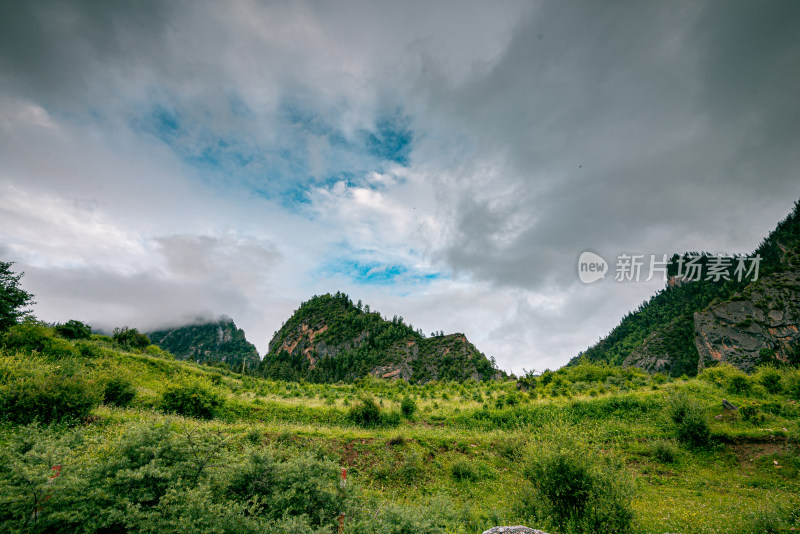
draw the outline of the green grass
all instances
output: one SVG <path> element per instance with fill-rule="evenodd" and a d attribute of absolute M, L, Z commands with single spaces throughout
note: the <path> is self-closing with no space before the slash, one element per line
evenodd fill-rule
<path fill-rule="evenodd" d="M 89 464 L 103 463 L 126 432 L 144 423 L 167 423 L 179 435 L 216 435 L 224 437 L 226 453 L 238 463 L 245 450 L 280 450 L 290 454 L 307 453 L 328 459 L 348 469 L 348 483 L 358 490 L 368 514 L 404 505 L 404 510 L 448 510 L 447 532 L 473 533 L 498 524 L 532 524 L 521 507 L 533 487 L 524 474 L 524 459 L 544 443 L 565 435 L 599 457 L 618 460 L 633 482 L 634 531 L 691 533 L 777 531 L 800 527 L 800 411 L 786 393 L 769 393 L 757 384 L 731 391 L 724 379 L 667 380 L 631 374 L 615 385 L 613 371 L 591 378 L 572 370 L 583 387 L 564 379 L 557 387 L 572 389 L 568 396 L 518 393 L 515 381 L 454 383 L 446 382 L 416 385 L 366 378 L 354 384 L 311 384 L 267 380 L 136 351 L 120 351 L 102 338 L 88 341 L 98 349 L 55 359 L 49 355 L 0 352 L 0 392 L 22 374 L 75 366 L 88 380 L 103 384 L 113 377 L 123 377 L 134 385 L 137 394 L 127 407 L 100 405 L 89 416 L 69 426 L 40 426 L 38 431 L 55 440 L 66 432 L 74 437 L 68 461 Z M 172 384 L 199 380 L 224 400 L 209 421 L 162 412 L 162 396 Z M 699 449 L 678 445 L 668 407 L 675 394 L 682 393 L 700 406 L 711 430 L 711 445 Z M 413 399 L 418 409 L 390 425 L 358 426 L 348 414 L 363 398 L 372 398 L 383 413 L 400 412 L 403 399 Z M 755 403 L 764 417 L 755 425 L 722 410 L 722 397 L 738 405 Z M 26 425 L 0 421 L 0 449 L 6 453 L 13 436 L 26 432 Z M 786 380 L 797 371 L 779 370 Z M 599 384 L 606 392 L 597 394 Z"/>

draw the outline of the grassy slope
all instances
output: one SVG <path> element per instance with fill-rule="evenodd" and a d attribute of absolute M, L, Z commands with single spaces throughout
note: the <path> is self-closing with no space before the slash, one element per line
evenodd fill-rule
<path fill-rule="evenodd" d="M 235 442 L 256 436 L 263 446 L 275 441 L 326 455 L 349 467 L 350 480 L 378 502 L 421 504 L 443 496 L 463 514 L 462 527 L 454 527 L 454 532 L 479 532 L 492 525 L 525 523 L 526 519 L 515 508 L 529 485 L 522 474 L 522 459 L 527 449 L 535 453 L 537 441 L 565 431 L 605 454 L 620 457 L 636 481 L 635 505 L 637 532 L 724 532 L 754 523 L 754 514 L 799 509 L 800 498 L 797 406 L 781 395 L 768 395 L 758 385 L 749 396 L 733 395 L 713 383 L 697 379 L 663 383 L 630 371 L 609 371 L 595 384 L 567 369 L 539 392 L 572 391 L 565 396 L 532 399 L 530 395 L 517 393 L 513 382 L 455 384 L 444 383 L 416 386 L 366 379 L 354 385 L 298 384 L 253 378 L 140 352 L 119 352 L 103 341 L 92 342 L 102 347 L 102 356 L 74 358 L 87 374 L 100 383 L 111 376 L 128 376 L 137 386 L 137 396 L 130 408 L 99 407 L 79 429 L 84 436 L 80 453 L 87 462 L 101 459 L 105 444 L 127 427 L 142 421 L 170 421 L 185 429 L 216 429 Z M 648 443 L 674 434 L 665 409 L 669 393 L 682 389 L 704 405 L 716 439 L 724 444 L 702 452 L 680 448 L 674 464 L 657 462 L 648 451 Z M 199 375 L 215 380 L 227 403 L 214 420 L 204 421 L 163 414 L 156 409 L 161 395 L 169 382 Z M 365 429 L 348 424 L 347 409 L 361 395 L 373 396 L 387 411 L 399 410 L 399 403 L 406 394 L 416 398 L 419 410 L 414 419 L 392 427 Z M 716 420 L 713 416 L 722 414 L 720 400 L 724 397 L 738 404 L 754 401 L 782 407 L 784 415 L 771 415 L 758 427 L 743 421 Z M 0 382 L 13 379 L 15 369 L 68 364 L 39 356 L 0 353 Z M 454 480 L 452 465 L 466 461 L 475 479 Z M 0 426 L 0 445 L 21 428 L 7 423 Z"/>

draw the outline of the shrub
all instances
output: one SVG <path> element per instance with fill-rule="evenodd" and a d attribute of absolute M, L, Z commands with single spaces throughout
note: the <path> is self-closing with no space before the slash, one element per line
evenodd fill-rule
<path fill-rule="evenodd" d="M 710 429 L 705 417 L 705 412 L 703 408 L 684 394 L 678 394 L 671 399 L 669 405 L 669 415 L 675 425 L 677 439 L 682 443 L 689 446 L 698 447 L 707 446 L 710 442 Z"/>
<path fill-rule="evenodd" d="M 35 421 L 46 423 L 57 422 L 73 422 L 89 415 L 92 410 L 100 404 L 100 394 L 93 382 L 78 374 L 66 376 L 46 371 L 41 371 L 34 374 L 16 379 L 0 389 L 0 417 L 18 423 L 25 424 Z"/>
<path fill-rule="evenodd" d="M 409 419 L 413 417 L 417 410 L 417 405 L 415 401 L 409 395 L 403 398 L 401 405 L 401 411 L 403 416 Z"/>
<path fill-rule="evenodd" d="M 134 398 L 136 394 L 136 389 L 129 380 L 121 377 L 113 377 L 106 383 L 103 396 L 104 403 L 122 407 L 128 406 Z"/>
<path fill-rule="evenodd" d="M 149 339 L 146 335 L 142 334 L 135 328 L 129 328 L 127 326 L 120 328 L 115 328 L 112 339 L 120 346 L 127 349 L 137 349 L 142 350 L 147 348 L 151 343 Z"/>
<path fill-rule="evenodd" d="M 539 520 L 549 517 L 554 519 L 559 529 L 571 532 L 628 532 L 632 524 L 633 514 L 631 505 L 632 485 L 619 466 L 592 451 L 562 443 L 545 445 L 536 449 L 526 462 L 524 474 L 533 484 L 535 492 L 524 505 L 533 510 L 534 519 Z"/>
<path fill-rule="evenodd" d="M 98 358 L 103 356 L 104 352 L 102 348 L 91 342 L 83 341 L 79 341 L 75 343 L 75 347 L 80 355 L 86 358 Z"/>
<path fill-rule="evenodd" d="M 752 387 L 750 378 L 743 372 L 737 369 L 736 372 L 731 372 L 727 380 L 726 387 L 729 393 L 741 395 L 746 395 L 751 392 Z"/>
<path fill-rule="evenodd" d="M 726 389 L 729 393 L 742 395 L 746 395 L 751 391 L 752 385 L 750 377 L 741 370 L 728 363 L 722 363 L 709 368 L 704 369 L 698 376 L 698 378 L 705 381 Z"/>
<path fill-rule="evenodd" d="M 463 460 L 458 460 L 451 466 L 451 475 L 455 481 L 478 481 L 479 475 L 470 462 Z"/>
<path fill-rule="evenodd" d="M 66 323 L 56 325 L 54 329 L 62 337 L 73 340 L 84 339 L 90 339 L 92 331 L 91 327 L 77 320 L 70 320 Z"/>
<path fill-rule="evenodd" d="M 781 381 L 782 377 L 780 372 L 773 367 L 766 366 L 768 367 L 762 367 L 756 372 L 755 377 L 756 381 L 760 384 L 771 394 L 779 394 L 784 390 Z"/>
<path fill-rule="evenodd" d="M 351 422 L 364 427 L 373 427 L 381 425 L 381 411 L 379 407 L 372 398 L 363 398 L 359 403 L 352 407 L 350 409 L 348 416 Z"/>
<path fill-rule="evenodd" d="M 739 409 L 739 413 L 744 421 L 748 421 L 755 425 L 762 424 L 765 420 L 765 415 L 759 411 L 759 406 L 753 403 L 749 403 L 742 405 Z"/>
<path fill-rule="evenodd" d="M 648 446 L 648 453 L 659 462 L 666 463 L 673 463 L 676 461 L 678 454 L 678 449 L 673 442 L 666 440 L 657 440 L 652 442 Z"/>
<path fill-rule="evenodd" d="M 183 383 L 169 384 L 162 396 L 160 407 L 166 412 L 173 412 L 184 416 L 208 419 L 213 418 L 215 412 L 223 406 L 224 402 L 221 396 L 209 385 L 198 380 Z"/>
<path fill-rule="evenodd" d="M 347 489 L 339 486 L 341 468 L 333 462 L 317 459 L 307 453 L 282 461 L 269 454 L 260 453 L 251 456 L 247 465 L 235 474 L 228 487 L 228 492 L 241 501 L 255 499 L 262 514 L 271 519 L 306 516 L 314 527 L 326 526 L 333 527 L 336 518 L 350 507 L 351 495 Z"/>
<path fill-rule="evenodd" d="M 786 380 L 787 385 L 786 390 L 787 394 L 796 400 L 800 400 L 800 370 L 796 369 L 787 375 Z"/>
<path fill-rule="evenodd" d="M 40 353 L 56 359 L 74 356 L 78 353 L 70 343 L 62 339 L 55 338 L 54 331 L 41 323 L 34 321 L 26 321 L 9 329 L 3 337 L 3 346 L 11 351 L 22 353 Z"/>
<path fill-rule="evenodd" d="M 416 507 L 396 505 L 392 504 L 381 508 L 373 515 L 368 516 L 346 530 L 355 534 L 445 534 L 453 531 L 457 519 L 452 503 L 442 502 L 427 506 Z"/>

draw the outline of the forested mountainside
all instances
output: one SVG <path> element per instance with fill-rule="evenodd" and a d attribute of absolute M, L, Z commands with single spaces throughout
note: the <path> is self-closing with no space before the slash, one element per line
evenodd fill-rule
<path fill-rule="evenodd" d="M 303 379 L 318 382 L 351 381 L 369 375 L 387 378 L 401 378 L 417 383 L 435 380 L 485 380 L 506 375 L 497 369 L 493 360 L 488 359 L 469 342 L 464 334 L 438 335 L 427 337 L 396 316 L 389 321 L 360 302 L 354 304 L 346 294 L 338 292 L 314 297 L 301 305 L 269 342 L 269 350 L 261 364 L 260 371 L 266 377 L 289 380 Z"/>
<path fill-rule="evenodd" d="M 618 326 L 596 344 L 574 358 L 569 364 L 575 364 L 580 358 L 617 365 L 632 365 L 654 372 L 664 372 L 673 376 L 694 375 L 704 366 L 715 361 L 728 361 L 747 370 L 760 361 L 774 359 L 785 360 L 795 358 L 798 343 L 796 307 L 800 299 L 796 277 L 800 269 L 800 201 L 791 213 L 764 239 L 751 256 L 761 256 L 758 281 L 743 278 L 740 282 L 734 275 L 730 280 L 710 281 L 705 279 L 689 282 L 676 277 L 680 256 L 674 255 L 669 268 L 670 284 L 623 318 Z M 699 263 L 705 266 L 713 256 L 702 253 Z M 682 259 L 687 260 L 699 253 L 685 253 Z M 782 309 L 791 310 L 783 314 Z"/>
<path fill-rule="evenodd" d="M 235 370 L 241 370 L 243 366 L 247 369 L 254 369 L 258 367 L 260 360 L 256 347 L 246 339 L 244 331 L 238 328 L 230 317 L 223 316 L 218 320 L 147 333 L 152 343 L 173 354 L 178 358 L 208 364 L 224 364 Z"/>

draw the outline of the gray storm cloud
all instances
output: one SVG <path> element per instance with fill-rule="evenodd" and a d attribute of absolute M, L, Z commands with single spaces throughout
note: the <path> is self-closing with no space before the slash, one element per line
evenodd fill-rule
<path fill-rule="evenodd" d="M 800 4 L 792 1 L 611 2 L 457 3 L 273 3 L 240 0 L 235 2 L 4 2 L 0 4 L 0 246 L 4 259 L 18 261 L 28 273 L 24 282 L 37 294 L 37 313 L 49 321 L 76 318 L 149 328 L 203 315 L 230 314 L 263 351 L 270 335 L 301 301 L 318 292 L 342 289 L 426 330 L 459 329 L 508 369 L 556 367 L 608 331 L 622 315 L 658 289 L 657 284 L 580 286 L 573 268 L 579 252 L 589 249 L 610 257 L 622 252 L 657 253 L 688 250 L 750 252 L 800 196 L 797 176 L 800 140 Z M 396 262 L 443 276 L 425 285 L 366 286 L 326 267 L 345 252 L 359 252 L 379 269 Z M 354 148 L 388 110 L 398 110 L 412 134 L 407 164 L 372 169 L 376 162 Z M 208 153 L 224 145 L 235 156 L 220 163 Z M 152 124 L 159 111 L 166 115 L 167 134 Z"/>

